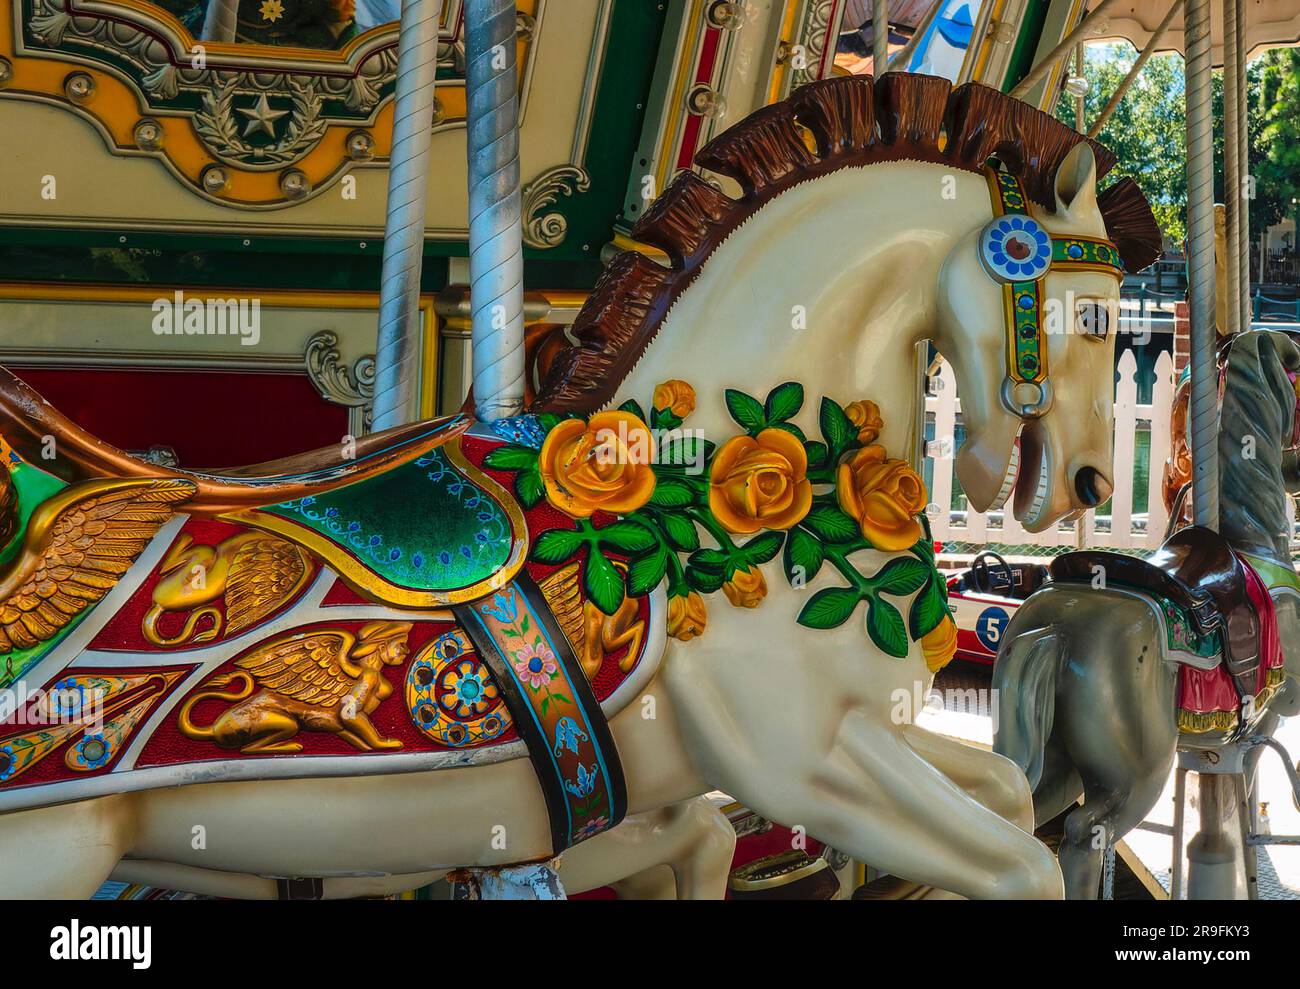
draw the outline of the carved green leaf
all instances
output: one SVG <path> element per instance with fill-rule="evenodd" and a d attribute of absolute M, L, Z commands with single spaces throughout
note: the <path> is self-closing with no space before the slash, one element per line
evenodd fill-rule
<path fill-rule="evenodd" d="M 844 624 L 852 614 L 861 599 L 857 589 L 836 587 L 824 589 L 816 592 L 800 612 L 797 621 L 806 627 L 817 629 L 829 629 Z"/>
<path fill-rule="evenodd" d="M 725 393 L 725 401 L 728 409 L 734 420 L 743 428 L 751 433 L 757 433 L 767 426 L 764 408 L 756 399 L 744 393 L 734 389 L 728 389 Z"/>
<path fill-rule="evenodd" d="M 559 564 L 573 557 L 584 542 L 583 533 L 571 530 L 550 530 L 540 535 L 534 544 L 530 555 L 534 561 L 546 564 Z"/>
<path fill-rule="evenodd" d="M 645 414 L 638 402 L 634 400 L 629 399 L 619 406 L 619 410 L 625 412 L 630 413 L 634 415 L 643 422 L 647 422 Z"/>
<path fill-rule="evenodd" d="M 488 452 L 483 461 L 485 467 L 492 469 L 506 471 L 522 470 L 536 466 L 538 459 L 538 452 L 527 447 L 515 444 L 508 444 L 496 448 Z"/>
<path fill-rule="evenodd" d="M 688 564 L 685 570 L 685 577 L 688 584 L 692 589 L 701 593 L 711 593 L 720 589 L 724 582 L 723 571 L 703 568 Z"/>
<path fill-rule="evenodd" d="M 695 436 L 681 436 L 670 439 L 662 446 L 659 456 L 660 463 L 675 466 L 703 467 L 712 451 L 713 444 L 703 438 Z"/>
<path fill-rule="evenodd" d="M 653 493 L 649 501 L 650 505 L 663 508 L 679 508 L 691 505 L 694 500 L 694 491 L 690 484 L 685 481 L 659 476 Z"/>
<path fill-rule="evenodd" d="M 804 400 L 804 387 L 796 382 L 786 382 L 779 385 L 770 392 L 765 403 L 765 417 L 768 424 L 773 425 L 784 422 L 796 414 L 802 407 Z"/>
<path fill-rule="evenodd" d="M 653 551 L 631 563 L 628 570 L 628 594 L 634 596 L 646 594 L 655 588 L 665 577 L 668 564 L 668 554 L 662 545 L 657 545 Z"/>
<path fill-rule="evenodd" d="M 835 505 L 821 505 L 813 508 L 801 523 L 826 541 L 837 544 L 849 543 L 859 536 L 859 525 L 846 513 Z"/>
<path fill-rule="evenodd" d="M 644 552 L 656 546 L 658 542 L 653 532 L 637 522 L 626 520 L 619 520 L 599 530 L 598 535 L 600 542 L 624 553 L 633 554 Z"/>
<path fill-rule="evenodd" d="M 925 585 L 933 572 L 930 567 L 913 557 L 893 559 L 879 572 L 875 579 L 878 591 L 900 596 L 913 593 Z"/>
<path fill-rule="evenodd" d="M 751 566 L 768 562 L 775 557 L 781 548 L 785 537 L 784 532 L 769 531 L 756 536 L 740 547 L 740 551 Z"/>
<path fill-rule="evenodd" d="M 532 467 L 520 470 L 515 476 L 514 485 L 515 493 L 523 508 L 530 509 L 538 503 L 544 494 L 544 485 L 539 471 L 534 463 Z"/>
<path fill-rule="evenodd" d="M 584 587 L 588 596 L 605 615 L 613 615 L 626 595 L 622 576 L 612 563 L 593 547 L 589 552 L 584 572 Z"/>
<path fill-rule="evenodd" d="M 805 584 L 811 581 L 819 571 L 824 561 L 825 553 L 822 544 L 812 533 L 801 527 L 796 527 L 790 531 L 785 547 L 783 565 L 786 576 L 793 586 L 799 580 Z"/>
<path fill-rule="evenodd" d="M 935 574 L 929 585 L 913 600 L 909 613 L 909 630 L 913 640 L 918 640 L 933 631 L 944 619 L 949 614 L 945 598 L 945 587 L 941 575 Z"/>
<path fill-rule="evenodd" d="M 897 608 L 880 598 L 871 598 L 868 603 L 867 622 L 867 630 L 874 643 L 885 653 L 896 658 L 906 658 L 908 647 L 908 636 L 902 615 Z"/>
<path fill-rule="evenodd" d="M 729 561 L 729 555 L 719 550 L 705 548 L 693 553 L 688 560 L 689 564 L 695 568 L 722 573 Z"/>
<path fill-rule="evenodd" d="M 823 397 L 820 408 L 819 422 L 825 441 L 836 458 L 856 439 L 857 431 L 840 405 L 828 397 Z"/>
<path fill-rule="evenodd" d="M 658 517 L 669 540 L 675 549 L 689 553 L 699 549 L 699 537 L 694 523 L 689 519 L 683 516 L 671 513 L 663 513 Z"/>

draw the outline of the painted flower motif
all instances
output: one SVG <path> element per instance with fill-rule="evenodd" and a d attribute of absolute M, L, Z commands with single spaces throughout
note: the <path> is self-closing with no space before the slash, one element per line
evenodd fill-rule
<path fill-rule="evenodd" d="M 448 692 L 439 699 L 442 706 L 462 718 L 485 712 L 497 696 L 496 686 L 488 678 L 484 669 L 472 660 L 464 660 L 445 675 L 444 682 Z"/>
<path fill-rule="evenodd" d="M 952 660 L 957 648 L 957 628 L 951 616 L 947 616 L 930 632 L 920 639 L 928 670 L 935 674 Z"/>
<path fill-rule="evenodd" d="M 670 636 L 684 642 L 703 634 L 707 625 L 707 612 L 702 597 L 693 591 L 684 596 L 674 596 L 669 599 L 667 629 Z"/>
<path fill-rule="evenodd" d="M 92 770 L 100 768 L 108 762 L 112 754 L 110 742 L 100 733 L 94 733 L 83 736 L 74 747 L 76 754 L 77 760 L 84 768 Z"/>
<path fill-rule="evenodd" d="M 609 820 L 607 816 L 603 815 L 589 821 L 573 832 L 573 837 L 575 842 L 580 841 L 593 836 L 605 830 L 609 825 Z"/>
<path fill-rule="evenodd" d="M 74 678 L 68 677 L 55 682 L 49 696 L 51 714 L 58 718 L 71 720 L 79 716 L 86 703 L 86 688 Z"/>
<path fill-rule="evenodd" d="M 880 432 L 883 428 L 883 422 L 877 403 L 867 400 L 851 402 L 844 410 L 848 419 L 858 430 L 858 440 L 864 444 L 872 444 L 879 436 Z"/>
<path fill-rule="evenodd" d="M 839 502 L 844 511 L 858 522 L 862 535 L 877 549 L 888 552 L 902 551 L 915 544 L 922 534 L 922 527 L 916 516 L 925 508 L 927 497 L 924 481 L 905 460 L 887 459 L 884 448 L 874 444 L 859 450 L 839 467 L 836 489 Z"/>
<path fill-rule="evenodd" d="M 763 573 L 756 567 L 745 570 L 738 570 L 731 579 L 723 583 L 722 590 L 732 605 L 736 607 L 754 608 L 765 598 L 768 589 Z"/>
<path fill-rule="evenodd" d="M 622 411 L 597 412 L 586 424 L 578 419 L 563 420 L 551 430 L 542 446 L 538 464 L 548 502 L 573 518 L 588 518 L 597 510 L 627 515 L 648 503 L 655 487 L 655 476 L 651 467 L 653 440 L 648 427 L 636 415 Z"/>
<path fill-rule="evenodd" d="M 656 386 L 653 395 L 653 406 L 657 411 L 666 409 L 683 420 L 696 409 L 696 394 L 691 384 L 679 379 L 671 379 Z"/>
<path fill-rule="evenodd" d="M 521 681 L 535 691 L 546 685 L 558 672 L 558 666 L 555 655 L 546 645 L 539 643 L 531 643 L 515 652 L 514 668 Z"/>
<path fill-rule="evenodd" d="M 1006 215 L 995 220 L 986 231 L 982 241 L 984 259 L 996 275 L 1009 281 L 1032 280 L 1041 278 L 1051 265 L 1052 246 L 1050 236 L 1034 218 L 1021 215 Z"/>
<path fill-rule="evenodd" d="M 728 441 L 716 452 L 710 472 L 709 507 L 716 519 L 731 533 L 748 534 L 763 529 L 785 530 L 802 520 L 812 505 L 812 487 L 806 476 L 807 458 L 803 444 L 785 429 L 764 429 L 757 437 L 739 436 Z"/>
<path fill-rule="evenodd" d="M 0 747 L 0 781 L 5 781 L 12 777 L 17 772 L 18 761 L 14 750 L 11 745 L 6 744 Z"/>
<path fill-rule="evenodd" d="M 503 590 L 497 592 L 494 596 L 492 604 L 480 606 L 483 613 L 506 625 L 513 624 L 518 618 L 518 602 L 516 596 L 516 589 L 512 586 L 508 586 Z"/>

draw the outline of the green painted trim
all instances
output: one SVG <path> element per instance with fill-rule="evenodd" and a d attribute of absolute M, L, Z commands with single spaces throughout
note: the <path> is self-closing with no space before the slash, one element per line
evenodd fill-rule
<path fill-rule="evenodd" d="M 1026 76 L 1034 64 L 1034 56 L 1039 46 L 1051 4 L 1048 0 L 1031 0 L 1022 22 L 1021 30 L 1015 44 L 1006 75 L 1001 89 L 1007 93 Z M 1068 4 L 1071 0 L 1059 0 Z"/>
<path fill-rule="evenodd" d="M 1243 552 L 1239 554 L 1246 558 L 1263 579 L 1267 587 L 1271 590 L 1277 587 L 1286 586 L 1300 591 L 1300 574 L 1296 573 L 1294 569 L 1286 567 L 1275 561 L 1253 554 Z"/>
<path fill-rule="evenodd" d="M 638 169 L 638 147 L 655 77 L 655 70 L 667 23 L 667 4 L 638 0 L 615 0 L 604 61 L 601 67 L 591 134 L 583 167 L 592 180 L 588 193 L 563 198 L 551 209 L 568 219 L 568 233 L 564 243 L 551 250 L 526 252 L 527 257 L 553 259 L 596 260 L 619 224 L 628 225 L 631 221 L 625 219 L 626 194 L 632 173 Z"/>

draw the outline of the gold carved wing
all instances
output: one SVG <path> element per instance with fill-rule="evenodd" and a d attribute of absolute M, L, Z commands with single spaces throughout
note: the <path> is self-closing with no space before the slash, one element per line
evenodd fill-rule
<path fill-rule="evenodd" d="M 305 552 L 295 545 L 271 534 L 263 534 L 260 538 L 240 544 L 230 567 L 225 596 L 227 622 L 226 633 L 232 635 L 256 624 L 276 610 L 295 593 L 310 574 L 310 565 Z"/>
<path fill-rule="evenodd" d="M 345 668 L 348 653 L 356 642 L 355 636 L 343 630 L 321 630 L 274 642 L 236 661 L 236 666 L 249 672 L 261 687 L 310 705 L 328 707 L 338 702 L 354 685 L 355 679 Z"/>
<path fill-rule="evenodd" d="M 31 647 L 49 640 L 113 588 L 176 509 L 197 490 L 190 481 L 174 479 L 92 480 L 71 486 L 43 502 L 30 516 L 22 549 L 0 576 L 0 654 Z"/>

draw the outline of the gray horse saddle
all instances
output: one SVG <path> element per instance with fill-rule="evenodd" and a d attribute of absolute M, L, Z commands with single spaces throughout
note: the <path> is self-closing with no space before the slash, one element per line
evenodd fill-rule
<path fill-rule="evenodd" d="M 1188 526 L 1173 534 L 1156 553 L 1146 560 L 1108 551 L 1078 551 L 1056 557 L 1049 566 L 1054 581 L 1093 581 L 1099 573 L 1106 582 L 1122 585 L 1166 599 L 1186 610 L 1201 635 L 1223 628 L 1224 664 L 1241 698 L 1255 694 L 1260 660 L 1261 620 L 1249 596 L 1243 565 L 1224 536 L 1203 527 Z"/>

